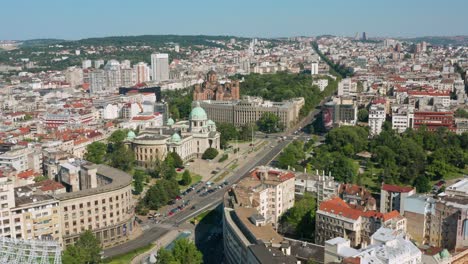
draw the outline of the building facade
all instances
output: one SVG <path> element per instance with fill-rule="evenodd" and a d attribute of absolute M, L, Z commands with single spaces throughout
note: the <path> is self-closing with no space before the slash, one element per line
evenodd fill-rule
<path fill-rule="evenodd" d="M 156 54 L 152 54 L 151 57 L 152 79 L 152 80 L 156 82 L 160 82 L 169 80 L 169 55 L 167 54 L 158 53 Z"/>
<path fill-rule="evenodd" d="M 280 102 L 275 102 L 267 101 L 257 97 L 247 97 L 238 101 L 216 101 L 208 100 L 199 102 L 201 106 L 205 109 L 209 118 L 215 122 L 220 123 L 228 123 L 238 127 L 250 124 L 254 124 L 261 118 L 263 114 L 268 112 L 277 115 L 281 123 L 285 128 L 289 128 L 295 124 L 296 124 L 299 119 L 300 110 L 304 104 L 304 98 L 298 98 Z"/>
<path fill-rule="evenodd" d="M 226 101 L 233 100 L 238 100 L 240 97 L 240 85 L 239 81 L 225 82 L 227 83 L 221 84 L 218 80 L 216 72 L 210 70 L 207 74 L 205 82 L 201 84 L 196 84 L 194 88 L 193 97 L 193 101 L 212 100 Z"/>
<path fill-rule="evenodd" d="M 110 247 L 127 241 L 134 228 L 134 203 L 132 195 L 132 176 L 124 172 L 108 166 L 100 164 L 98 165 L 85 162 L 79 165 L 79 190 L 55 195 L 60 205 L 61 218 L 60 222 L 62 229 L 62 239 L 65 246 L 75 243 L 78 239 L 81 233 L 87 230 L 91 230 L 100 241 L 104 247 Z"/>
<path fill-rule="evenodd" d="M 406 219 L 400 215 L 396 210 L 389 213 L 382 213 L 373 210 L 365 211 L 361 209 L 357 209 L 353 206 L 351 206 L 341 199 L 337 197 L 330 200 L 324 201 L 320 204 L 316 214 L 316 222 L 315 235 L 316 243 L 323 245 L 328 240 L 337 237 L 341 237 L 350 240 L 352 247 L 366 246 L 370 241 L 370 237 L 381 227 L 388 227 L 397 230 L 401 230 L 406 232 Z"/>
<path fill-rule="evenodd" d="M 198 104 L 191 112 L 188 121 L 181 121 L 176 124 L 172 118 L 168 119 L 165 126 L 157 128 L 148 128 L 140 132 L 139 137 L 129 133 L 127 140 L 128 144 L 134 151 L 136 156 L 136 160 L 141 166 L 148 167 L 152 166 L 156 160 L 163 160 L 166 156 L 168 152 L 175 152 L 185 161 L 195 158 L 199 158 L 208 148 L 220 149 L 220 133 L 216 131 L 216 125 L 213 121 L 209 120 L 207 115 L 203 108 Z"/>

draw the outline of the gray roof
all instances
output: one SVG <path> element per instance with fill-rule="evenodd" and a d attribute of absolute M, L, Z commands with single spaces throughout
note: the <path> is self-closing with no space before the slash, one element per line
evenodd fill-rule
<path fill-rule="evenodd" d="M 55 198 L 59 200 L 66 200 L 78 198 L 91 195 L 117 190 L 126 187 L 132 183 L 132 176 L 125 172 L 111 167 L 103 164 L 93 164 L 89 165 L 82 165 L 89 169 L 97 168 L 97 174 L 107 178 L 111 181 L 109 184 L 98 186 L 97 188 L 89 189 L 82 190 L 74 192 L 58 194 L 54 195 Z"/>

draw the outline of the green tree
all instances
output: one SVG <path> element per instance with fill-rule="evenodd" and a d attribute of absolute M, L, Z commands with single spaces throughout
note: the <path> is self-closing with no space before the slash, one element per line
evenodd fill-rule
<path fill-rule="evenodd" d="M 413 183 L 413 185 L 419 193 L 426 193 L 430 191 L 431 189 L 430 181 L 429 180 L 426 176 L 422 175 L 416 177 Z"/>
<path fill-rule="evenodd" d="M 260 131 L 267 133 L 271 133 L 279 131 L 280 129 L 279 117 L 275 114 L 271 112 L 265 112 L 260 118 L 257 123 Z"/>
<path fill-rule="evenodd" d="M 234 125 L 227 123 L 219 123 L 221 124 L 217 124 L 217 131 L 221 134 L 220 138 L 220 142 L 221 148 L 225 149 L 228 145 L 228 141 L 239 138 L 239 133 Z"/>
<path fill-rule="evenodd" d="M 158 249 L 157 260 L 157 264 L 201 264 L 203 261 L 203 256 L 201 252 L 197 249 L 194 243 L 185 238 L 175 240 L 174 248 L 172 250 L 168 250 L 164 248 Z"/>
<path fill-rule="evenodd" d="M 359 166 L 354 161 L 354 160 L 347 157 L 340 153 L 336 152 L 332 154 L 333 160 L 333 165 L 331 168 L 331 174 L 339 181 L 348 183 L 352 183 L 357 176 Z"/>
<path fill-rule="evenodd" d="M 150 187 L 146 193 L 145 197 L 141 200 L 142 202 L 142 206 L 148 208 L 152 210 L 156 210 L 165 205 L 170 201 L 174 199 L 180 193 L 178 184 L 174 179 L 169 180 L 163 179 L 159 179 L 154 185 Z"/>
<path fill-rule="evenodd" d="M 126 139 L 128 130 L 115 130 L 108 139 L 108 143 L 109 142 L 113 144 L 121 143 Z"/>
<path fill-rule="evenodd" d="M 202 156 L 202 159 L 207 160 L 209 159 L 210 160 L 214 159 L 218 155 L 218 151 L 214 148 L 209 148 L 207 149 L 206 149 Z"/>
<path fill-rule="evenodd" d="M 239 136 L 241 140 L 251 140 L 252 138 L 253 133 L 257 130 L 257 126 L 254 124 L 246 124 L 241 127 L 241 128 Z"/>
<path fill-rule="evenodd" d="M 176 168 L 182 168 L 184 164 L 183 161 L 177 152 L 169 152 L 169 155 L 167 156 L 171 156 L 173 160 L 173 166 Z"/>
<path fill-rule="evenodd" d="M 144 172 L 140 170 L 136 170 L 133 177 L 134 181 L 134 184 L 135 194 L 139 194 L 143 191 L 144 185 L 145 174 Z"/>
<path fill-rule="evenodd" d="M 40 176 L 38 176 L 34 178 L 34 182 L 40 182 L 44 181 L 48 179 L 46 176 L 42 175 Z"/>
<path fill-rule="evenodd" d="M 81 234 L 75 245 L 71 245 L 67 247 L 63 254 L 63 263 L 82 264 L 89 264 L 102 263 L 100 254 L 102 250 L 101 245 L 99 241 L 90 230 L 87 230 Z"/>
<path fill-rule="evenodd" d="M 280 229 L 282 233 L 290 234 L 298 238 L 303 238 L 312 239 L 314 235 L 315 225 L 316 199 L 309 194 L 307 192 L 300 200 L 296 201 L 295 205 L 286 212 L 285 213 L 280 220 Z"/>
<path fill-rule="evenodd" d="M 186 264 L 201 264 L 203 259 L 203 257 L 202 253 L 198 250 L 193 242 L 188 240 L 189 239 L 178 239 L 175 243 L 172 253 L 175 259 L 181 263 Z"/>
<path fill-rule="evenodd" d="M 185 170 L 182 176 L 181 183 L 181 185 L 186 186 L 190 184 L 191 184 L 192 180 L 191 174 L 190 174 L 189 170 Z"/>
<path fill-rule="evenodd" d="M 97 141 L 90 144 L 86 147 L 86 152 L 84 156 L 84 159 L 93 163 L 98 164 L 104 163 L 107 152 L 107 145 L 101 142 Z"/>
<path fill-rule="evenodd" d="M 358 111 L 358 120 L 361 122 L 368 122 L 368 119 L 369 113 L 367 109 L 363 108 Z"/>
<path fill-rule="evenodd" d="M 158 250 L 157 255 L 157 264 L 181 264 L 180 262 L 176 260 L 172 254 L 172 251 L 168 250 L 163 247 L 162 247 Z"/>
<path fill-rule="evenodd" d="M 131 171 L 133 168 L 135 160 L 135 155 L 133 151 L 128 147 L 127 147 L 121 143 L 117 143 L 110 154 L 110 166 L 120 169 L 127 172 Z"/>

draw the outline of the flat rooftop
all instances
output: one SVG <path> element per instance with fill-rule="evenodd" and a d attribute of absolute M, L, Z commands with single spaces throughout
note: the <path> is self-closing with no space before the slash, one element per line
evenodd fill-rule
<path fill-rule="evenodd" d="M 103 164 L 92 164 L 88 165 L 81 165 L 88 169 L 97 168 L 97 175 L 100 175 L 109 179 L 111 183 L 104 185 L 98 186 L 97 188 L 81 190 L 80 191 L 64 193 L 54 195 L 55 198 L 59 200 L 66 200 L 78 198 L 101 193 L 108 192 L 120 189 L 126 187 L 132 183 L 132 176 L 125 172 L 111 167 Z"/>

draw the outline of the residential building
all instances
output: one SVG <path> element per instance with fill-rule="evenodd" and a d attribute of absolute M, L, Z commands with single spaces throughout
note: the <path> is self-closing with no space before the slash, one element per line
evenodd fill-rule
<path fill-rule="evenodd" d="M 433 216 L 431 217 L 430 244 L 439 247 L 445 248 L 451 250 L 463 249 L 468 247 L 468 178 L 465 178 L 452 185 L 447 187 L 443 193 L 439 194 L 440 198 L 436 201 Z"/>
<path fill-rule="evenodd" d="M 380 134 L 382 130 L 382 127 L 386 119 L 386 107 L 384 103 L 376 102 L 378 103 L 374 103 L 370 106 L 368 118 L 368 122 L 370 130 L 370 134 L 371 136 L 375 136 Z"/>
<path fill-rule="evenodd" d="M 311 67 L 311 75 L 315 75 L 319 74 L 319 63 L 317 61 L 313 61 L 315 62 L 312 62 Z"/>
<path fill-rule="evenodd" d="M 292 263 L 304 263 L 309 260 L 323 263 L 323 246 L 286 238 L 278 234 L 275 229 L 277 218 L 294 204 L 294 172 L 282 170 L 269 167 L 257 167 L 224 195 L 223 228 L 223 237 L 225 261 L 229 264 Z"/>
<path fill-rule="evenodd" d="M 388 184 L 384 183 L 381 188 L 380 201 L 380 212 L 385 213 L 391 212 L 395 210 L 401 213 L 399 214 L 404 214 L 405 210 L 405 200 L 410 196 L 416 194 L 416 189 L 413 187 L 407 187 Z"/>
<path fill-rule="evenodd" d="M 388 227 L 397 230 L 401 230 L 406 232 L 406 219 L 399 214 L 397 210 L 389 213 L 382 213 L 373 210 L 365 211 L 350 205 L 338 197 L 321 202 L 316 213 L 316 222 L 315 235 L 316 243 L 323 245 L 328 240 L 337 237 L 342 237 L 350 240 L 352 247 L 364 246 L 370 243 L 370 237 L 381 227 Z"/>
<path fill-rule="evenodd" d="M 91 68 L 92 66 L 92 61 L 90 60 L 83 60 L 82 63 L 82 69 L 84 69 Z"/>
<path fill-rule="evenodd" d="M 169 80 L 169 58 L 168 54 L 165 54 L 159 53 L 157 54 L 152 54 L 151 56 L 152 80 L 158 83 L 159 82 L 165 81 Z"/>
<path fill-rule="evenodd" d="M 418 245 L 430 244 L 430 237 L 431 221 L 432 217 L 435 213 L 435 204 L 436 200 L 432 197 L 427 195 L 412 194 L 414 195 L 409 196 L 404 199 L 404 211 L 403 215 L 407 220 L 407 229 L 408 233 L 413 241 Z"/>
<path fill-rule="evenodd" d="M 145 83 L 149 81 L 150 81 L 150 69 L 147 64 L 143 62 L 139 62 L 133 66 L 136 73 L 136 83 Z"/>
<path fill-rule="evenodd" d="M 312 84 L 318 86 L 320 91 L 323 92 L 328 85 L 328 79 L 320 79 L 316 80 L 313 80 Z"/>
<path fill-rule="evenodd" d="M 353 248 L 349 239 L 338 237 L 325 241 L 325 250 L 324 263 L 326 264 L 341 263 L 347 264 L 362 263 L 385 264 L 401 263 L 402 264 L 423 264 L 422 259 L 422 253 L 409 239 L 404 232 L 399 232 L 392 229 L 381 227 L 371 236 L 371 241 L 369 245 L 358 250 Z"/>
<path fill-rule="evenodd" d="M 341 80 L 338 85 L 338 91 L 337 95 L 340 96 L 356 96 L 357 94 L 357 83 L 352 81 L 352 79 L 350 78 L 346 78 L 342 80 Z"/>
<path fill-rule="evenodd" d="M 426 130 L 431 131 L 435 131 L 439 128 L 444 127 L 451 131 L 455 132 L 456 130 L 454 123 L 454 112 L 434 112 L 416 111 L 414 114 L 414 128 L 417 129 L 422 126 L 425 126 Z"/>
<path fill-rule="evenodd" d="M 335 126 L 348 125 L 355 125 L 357 122 L 358 107 L 355 100 L 349 97 L 335 97 L 332 101 L 328 102 L 323 105 L 322 110 L 323 120 L 325 128 L 330 129 Z"/>
<path fill-rule="evenodd" d="M 408 128 L 413 128 L 414 118 L 414 109 L 415 108 L 411 107 L 395 106 L 397 107 L 392 107 L 392 129 L 398 131 L 396 132 L 401 133 L 405 132 Z"/>

